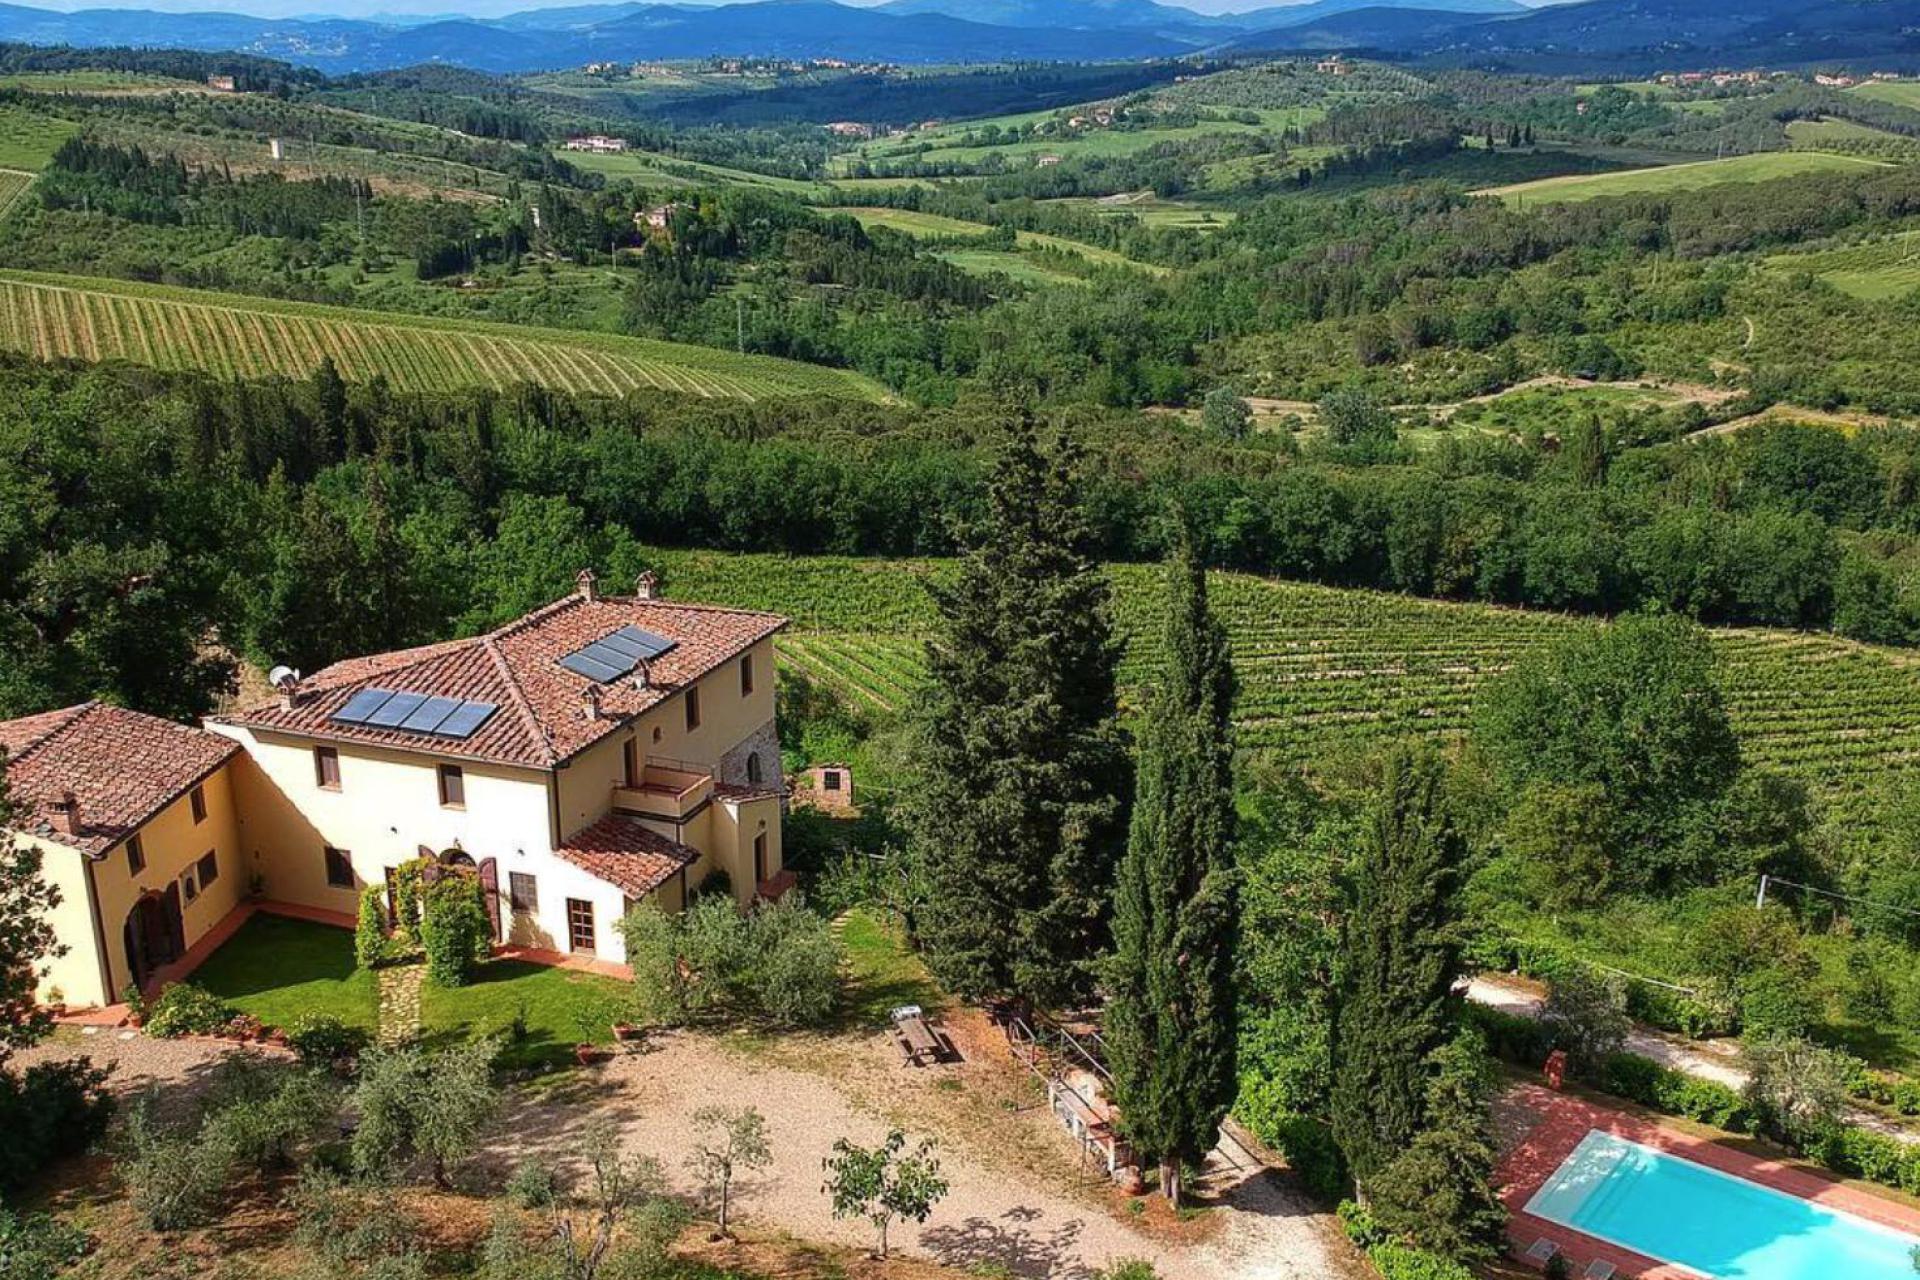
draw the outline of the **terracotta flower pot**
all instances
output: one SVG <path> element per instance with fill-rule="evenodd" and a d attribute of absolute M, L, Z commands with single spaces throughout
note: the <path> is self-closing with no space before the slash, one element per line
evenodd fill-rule
<path fill-rule="evenodd" d="M 592 1065 L 602 1059 L 604 1052 L 600 1047 L 591 1043 L 582 1042 L 576 1045 L 576 1058 L 579 1065 L 584 1067 Z"/>

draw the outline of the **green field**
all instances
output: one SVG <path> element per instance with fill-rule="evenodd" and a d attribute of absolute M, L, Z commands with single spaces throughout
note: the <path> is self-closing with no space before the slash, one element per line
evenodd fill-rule
<path fill-rule="evenodd" d="M 1227 133 L 1260 133 L 1312 122 L 1326 113 L 1318 107 L 1259 111 L 1260 123 L 1246 123 L 1235 120 L 1206 120 L 1194 125 L 1132 128 L 1098 127 L 1041 135 L 1032 134 L 1034 125 L 1059 117 L 1060 112 L 1040 111 L 968 121 L 916 132 L 907 137 L 878 139 L 836 159 L 837 170 L 843 173 L 860 160 L 878 166 L 901 162 L 973 165 L 995 154 L 1011 161 L 1029 161 L 1041 155 L 1080 156 L 1116 156 L 1132 154 L 1162 144 Z M 967 145 L 965 140 L 991 124 L 1020 135 L 989 145 Z"/>
<path fill-rule="evenodd" d="M 6 104 L 0 104 L 0 168 L 37 172 L 47 165 L 61 145 L 78 130 L 78 126 L 66 120 Z"/>
<path fill-rule="evenodd" d="M 1920 232 L 1910 232 L 1858 245 L 1806 253 L 1774 255 L 1765 261 L 1770 269 L 1790 272 L 1807 271 L 1849 295 L 1872 302 L 1905 296 L 1920 287 Z"/>
<path fill-rule="evenodd" d="M 1085 278 L 1051 268 L 1037 260 L 1017 252 L 979 249 L 954 249 L 936 253 L 937 257 L 971 274 L 1000 274 L 1019 283 L 1039 287 L 1061 285 L 1085 286 L 1088 282 Z"/>
<path fill-rule="evenodd" d="M 912 236 L 927 238 L 980 236 L 993 229 L 984 224 L 915 211 L 884 208 L 848 207 L 832 211 L 848 214 L 868 227 L 887 227 Z M 1016 233 L 1016 244 L 1023 248 L 1047 249 L 1077 255 L 1099 266 L 1122 267 L 1165 275 L 1167 268 L 1136 262 L 1110 250 L 1055 236 L 1022 230 Z"/>
<path fill-rule="evenodd" d="M 0 75 L 0 90 L 18 90 L 28 92 L 131 96 L 151 95 L 172 92 L 211 92 L 202 83 L 143 73 L 108 70 L 75 69 L 55 72 L 25 72 Z"/>
<path fill-rule="evenodd" d="M 1788 138 L 1797 147 L 1817 148 L 1838 144 L 1865 141 L 1901 140 L 1901 135 L 1836 118 L 1824 118 L 1817 120 L 1796 120 L 1787 124 L 1785 131 Z"/>
<path fill-rule="evenodd" d="M 35 174 L 19 170 L 0 169 L 0 219 L 4 216 L 29 188 L 34 180 Z"/>
<path fill-rule="evenodd" d="M 1222 573 L 1212 576 L 1213 605 L 1227 627 L 1242 685 L 1236 710 L 1240 746 L 1276 763 L 1300 767 L 1406 735 L 1457 735 L 1466 729 L 1475 690 L 1532 648 L 1596 622 L 1551 613 L 1442 602 Z M 1920 661 L 1905 651 L 1880 649 L 1822 635 L 1748 629 L 1713 631 L 1732 714 L 1750 760 L 1803 778 L 1832 811 L 1848 820 L 1873 821 L 1872 789 L 1891 775 L 1920 765 Z M 783 612 L 797 625 L 780 639 L 781 661 L 875 713 L 898 711 L 910 702 L 931 613 L 921 581 L 950 571 L 948 563 L 733 555 L 711 552 L 660 551 L 653 558 L 672 596 Z M 1126 643 L 1121 678 L 1133 697 L 1157 664 L 1161 586 L 1154 566 L 1112 565 L 1117 623 Z"/>
<path fill-rule="evenodd" d="M 1858 172 L 1888 166 L 1876 161 L 1812 151 L 1773 152 L 1610 173 L 1571 175 L 1482 190 L 1476 194 L 1501 196 L 1510 204 L 1574 202 L 1602 197 L 1692 190 L 1729 183 L 1752 182 L 1823 172 Z"/>
<path fill-rule="evenodd" d="M 383 375 L 396 390 L 449 391 L 474 386 L 501 388 L 531 382 L 559 389 L 617 395 L 642 388 L 745 400 L 818 394 L 872 400 L 885 394 L 878 385 L 851 373 L 794 362 L 687 345 L 569 331 L 409 316 L 259 299 L 238 295 L 26 272 L 0 271 L 0 347 L 43 359 L 122 360 L 169 369 L 198 369 L 224 378 L 305 377 L 329 356 L 344 378 L 363 381 Z"/>
<path fill-rule="evenodd" d="M 646 151 L 629 151 L 615 154 L 557 151 L 556 156 L 577 168 L 613 179 L 660 185 L 685 185 L 702 182 L 741 186 L 756 186 L 805 198 L 822 195 L 825 189 L 819 184 L 692 161 Z"/>
<path fill-rule="evenodd" d="M 1238 216 L 1234 211 L 1156 197 L 1149 191 L 1105 197 L 1075 197 L 1043 202 L 1110 217 L 1131 216 L 1150 227 L 1201 230 L 1216 230 L 1232 222 Z"/>
<path fill-rule="evenodd" d="M 1900 81 L 1875 81 L 1857 86 L 1847 91 L 1861 96 L 1910 108 L 1920 110 L 1920 81 L 1904 80 Z"/>

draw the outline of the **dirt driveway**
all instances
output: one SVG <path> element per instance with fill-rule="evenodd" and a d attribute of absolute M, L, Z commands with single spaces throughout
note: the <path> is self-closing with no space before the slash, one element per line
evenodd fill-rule
<path fill-rule="evenodd" d="M 1086 1280 L 1119 1258 L 1149 1259 L 1166 1280 L 1299 1280 L 1367 1275 L 1329 1216 L 1304 1203 L 1244 1152 L 1218 1155 L 1207 1179 L 1216 1202 L 1184 1222 L 1167 1215 L 1156 1202 L 1137 1216 L 1103 1178 L 1076 1165 L 1074 1144 L 1058 1131 L 1023 1071 L 975 1036 L 957 1035 L 967 1062 L 920 1070 L 901 1066 L 885 1038 L 788 1038 L 771 1045 L 678 1034 L 649 1052 L 596 1068 L 563 1095 L 528 1105 L 502 1128 L 517 1136 L 512 1153 L 525 1154 L 530 1142 L 563 1159 L 590 1114 L 618 1124 L 628 1149 L 658 1157 L 678 1191 L 695 1194 L 698 1186 L 682 1165 L 695 1137 L 689 1118 L 696 1108 L 715 1103 L 754 1105 L 767 1117 L 775 1164 L 741 1183 L 736 1202 L 741 1221 L 808 1239 L 866 1246 L 872 1231 L 865 1222 L 834 1222 L 821 1187 L 821 1162 L 837 1137 L 872 1146 L 892 1124 L 938 1138 L 950 1191 L 927 1224 L 896 1226 L 892 1241 L 901 1252 L 959 1268 L 1003 1268 L 1012 1275 Z"/>

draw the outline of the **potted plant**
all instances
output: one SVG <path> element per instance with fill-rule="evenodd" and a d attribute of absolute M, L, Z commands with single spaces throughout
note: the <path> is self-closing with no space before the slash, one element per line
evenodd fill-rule
<path fill-rule="evenodd" d="M 576 1026 L 581 1038 L 576 1045 L 576 1058 L 580 1066 L 588 1066 L 607 1059 L 612 1055 L 597 1042 L 596 1038 L 610 1022 L 610 1016 L 604 1005 L 592 1004 L 580 1010 L 576 1017 Z"/>
<path fill-rule="evenodd" d="M 45 1008 L 50 1015 L 55 1018 L 63 1017 L 67 1012 L 63 989 L 56 984 L 48 990 Z"/>
<path fill-rule="evenodd" d="M 122 990 L 121 999 L 127 1010 L 126 1021 L 129 1026 L 137 1029 L 143 1027 L 148 1015 L 148 1005 L 142 992 L 137 984 L 130 983 Z"/>

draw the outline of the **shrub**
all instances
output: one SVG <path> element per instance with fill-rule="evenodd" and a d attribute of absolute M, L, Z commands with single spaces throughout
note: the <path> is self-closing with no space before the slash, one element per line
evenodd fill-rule
<path fill-rule="evenodd" d="M 1098 1273 L 1097 1280 L 1159 1280 L 1159 1274 L 1152 1263 L 1143 1259 L 1119 1259 Z"/>
<path fill-rule="evenodd" d="M 1779 1038 L 1748 1045 L 1750 1076 L 1744 1095 L 1763 1130 L 1790 1143 L 1812 1150 L 1820 1137 L 1836 1129 L 1845 1106 L 1847 1071 L 1843 1056 L 1803 1040 Z"/>
<path fill-rule="evenodd" d="M 1787 968 L 1769 968 L 1750 975 L 1743 981 L 1740 1005 L 1744 1037 L 1758 1041 L 1787 1037 L 1804 1037 L 1822 1013 L 1812 985 L 1803 974 Z"/>
<path fill-rule="evenodd" d="M 1366 1253 L 1384 1280 L 1475 1280 L 1474 1273 L 1465 1266 L 1435 1254 L 1396 1243 L 1365 1208 L 1351 1201 L 1343 1201 L 1338 1207 L 1337 1216 L 1349 1240 Z"/>
<path fill-rule="evenodd" d="M 351 1059 L 365 1047 L 369 1038 L 364 1029 L 348 1026 L 334 1016 L 309 1012 L 301 1015 L 288 1033 L 288 1042 L 303 1064 L 310 1066 L 336 1067 Z"/>
<path fill-rule="evenodd" d="M 86 1233 L 44 1214 L 19 1215 L 0 1206 L 0 1275 L 10 1280 L 50 1280 L 78 1262 L 87 1252 L 90 1243 Z"/>
<path fill-rule="evenodd" d="M 339 1110 L 339 1091 L 332 1079 L 321 1072 L 242 1055 L 222 1062 L 210 1087 L 201 1137 L 226 1152 L 234 1162 L 262 1169 L 293 1167 L 299 1155 L 335 1127 Z"/>
<path fill-rule="evenodd" d="M 355 954 L 357 964 L 364 968 L 375 968 L 389 962 L 392 953 L 387 932 L 386 907 L 383 886 L 367 885 L 360 894 L 355 935 Z"/>
<path fill-rule="evenodd" d="M 1350 1189 L 1350 1179 L 1344 1159 L 1328 1125 L 1320 1120 L 1293 1112 L 1269 1109 L 1250 1114 L 1237 1108 L 1235 1113 L 1240 1114 L 1261 1141 L 1281 1154 L 1296 1177 L 1311 1195 L 1325 1203 L 1335 1202 Z"/>
<path fill-rule="evenodd" d="M 153 1004 L 146 1026 L 148 1034 L 161 1038 L 175 1038 L 188 1035 L 212 1035 L 225 1028 L 235 1015 L 235 1011 L 213 994 L 191 983 L 178 983 L 167 987 Z"/>
<path fill-rule="evenodd" d="M 1581 967 L 1568 972 L 1550 984 L 1541 1019 L 1553 1035 L 1555 1046 L 1565 1052 L 1574 1069 L 1585 1074 L 1623 1046 L 1630 1028 L 1624 984 Z"/>
<path fill-rule="evenodd" d="M 422 891 L 421 943 L 426 955 L 429 979 L 443 987 L 458 987 L 466 985 L 476 967 L 488 957 L 491 935 L 491 926 L 478 877 L 462 869 L 444 872 Z"/>
<path fill-rule="evenodd" d="M 412 1260 L 418 1266 L 412 1244 L 420 1237 L 420 1226 L 388 1196 L 376 1190 L 350 1185 L 329 1171 L 311 1168 L 304 1171 L 288 1200 L 297 1218 L 296 1239 L 321 1257 L 338 1274 L 364 1280 L 375 1275 L 393 1277 Z"/>
<path fill-rule="evenodd" d="M 153 1230 L 172 1231 L 202 1224 L 212 1219 L 234 1163 L 232 1153 L 217 1135 L 203 1141 L 197 1133 L 163 1127 L 154 1118 L 152 1096 L 138 1101 L 128 1114 L 117 1171 L 127 1186 L 131 1204 Z"/>
<path fill-rule="evenodd" d="M 22 1072 L 0 1071 L 0 1196 L 18 1190 L 53 1161 L 86 1150 L 105 1133 L 114 1105 L 104 1086 L 108 1072 L 80 1058 L 35 1065 Z"/>
<path fill-rule="evenodd" d="M 429 1160 L 437 1185 L 449 1186 L 451 1168 L 472 1152 L 500 1100 L 490 1072 L 499 1047 L 493 1040 L 481 1040 L 431 1054 L 418 1046 L 372 1049 L 363 1057 L 360 1080 L 352 1099 L 361 1119 L 352 1139 L 352 1164 L 363 1177 L 389 1178 L 415 1159 Z"/>
<path fill-rule="evenodd" d="M 557 1175 L 551 1164 L 537 1158 L 527 1160 L 515 1166 L 504 1188 L 507 1198 L 518 1207 L 525 1209 L 547 1208 L 557 1201 L 559 1190 Z"/>
<path fill-rule="evenodd" d="M 747 984 L 756 1014 L 775 1027 L 788 1028 L 819 1025 L 831 1015 L 838 991 L 841 953 L 825 918 L 805 908 L 796 893 L 777 903 L 760 905 L 748 916 L 747 929 L 751 970 Z"/>
<path fill-rule="evenodd" d="M 672 916 L 650 903 L 638 904 L 620 923 L 634 977 L 636 1010 L 644 1020 L 674 1024 L 697 1023 L 725 1016 L 750 1018 L 781 1027 L 816 1025 L 831 1016 L 838 990 L 840 953 L 826 920 L 793 895 L 777 904 L 763 904 L 743 915 L 727 897 L 698 898 L 686 911 Z"/>

